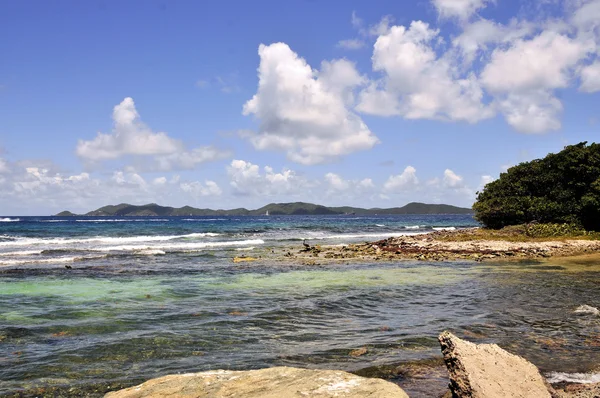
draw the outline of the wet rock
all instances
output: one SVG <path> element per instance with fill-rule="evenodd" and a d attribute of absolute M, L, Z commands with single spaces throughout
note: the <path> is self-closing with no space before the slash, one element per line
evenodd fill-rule
<path fill-rule="evenodd" d="M 408 398 L 407 394 L 395 384 L 379 379 L 372 379 L 360 377 L 342 371 L 301 369 L 288 367 L 275 367 L 260 370 L 242 371 L 234 371 L 220 370 L 186 374 L 166 376 L 150 380 L 140 385 L 106 394 L 104 398 L 155 398 L 167 396 L 185 398 L 192 398 L 209 397 L 213 398 L 230 397 L 260 398 L 299 397 L 333 397 Z"/>
<path fill-rule="evenodd" d="M 238 257 L 234 257 L 232 261 L 235 263 L 246 262 L 250 262 L 258 260 L 256 259 L 258 258 L 243 256 L 236 256 Z"/>
<path fill-rule="evenodd" d="M 600 383 L 574 384 L 567 383 L 563 383 L 560 385 L 554 386 L 556 391 L 553 395 L 557 398 L 596 398 L 600 397 Z"/>
<path fill-rule="evenodd" d="M 538 398 L 551 397 L 547 384 L 537 368 L 523 358 L 509 353 L 495 344 L 474 344 L 463 340 L 446 331 L 439 336 L 439 340 L 444 358 L 450 377 L 450 388 L 453 397 L 494 398 L 525 397 Z"/>

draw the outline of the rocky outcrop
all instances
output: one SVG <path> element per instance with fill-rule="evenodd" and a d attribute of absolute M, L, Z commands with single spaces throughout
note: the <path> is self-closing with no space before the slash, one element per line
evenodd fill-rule
<path fill-rule="evenodd" d="M 276 398 L 313 397 L 324 398 L 333 397 L 408 398 L 407 394 L 395 384 L 379 379 L 370 379 L 357 376 L 342 371 L 301 369 L 288 367 L 275 367 L 260 370 L 242 371 L 232 371 L 222 370 L 166 376 L 150 380 L 137 386 L 106 394 L 104 398 L 151 398 L 166 397 L 191 398 L 208 397 L 212 398 L 229 397 L 260 398 Z"/>
<path fill-rule="evenodd" d="M 465 341 L 448 332 L 444 332 L 438 337 L 450 378 L 450 390 L 453 397 L 494 398 L 517 398 L 538 398 L 551 397 L 546 381 L 535 366 L 523 358 L 509 353 L 495 344 L 476 344 Z"/>
<path fill-rule="evenodd" d="M 555 393 L 552 395 L 556 398 L 600 398 L 600 383 L 589 383 L 585 384 L 573 383 L 560 383 L 559 385 L 555 385 Z"/>

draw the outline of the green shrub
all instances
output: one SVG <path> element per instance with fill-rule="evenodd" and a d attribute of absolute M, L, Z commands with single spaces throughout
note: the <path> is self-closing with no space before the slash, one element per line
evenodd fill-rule
<path fill-rule="evenodd" d="M 488 228 L 498 229 L 506 226 L 531 223 L 569 225 L 575 228 L 596 231 L 600 230 L 600 144 L 582 142 L 576 145 L 567 146 L 561 152 L 548 155 L 544 158 L 522 163 L 509 169 L 496 180 L 486 185 L 482 191 L 478 193 L 477 200 L 473 207 L 475 211 L 475 218 Z"/>

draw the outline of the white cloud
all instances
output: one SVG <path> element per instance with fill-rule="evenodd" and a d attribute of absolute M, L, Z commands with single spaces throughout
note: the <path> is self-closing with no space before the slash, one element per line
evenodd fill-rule
<path fill-rule="evenodd" d="M 559 129 L 561 125 L 559 118 L 563 105 L 553 94 L 554 89 L 567 87 L 573 78 L 575 66 L 586 57 L 592 47 L 588 41 L 579 41 L 554 31 L 546 30 L 529 40 L 517 39 L 507 48 L 498 48 L 492 53 L 491 60 L 482 71 L 481 78 L 483 86 L 495 95 L 498 104 L 508 123 L 518 131 L 528 133 L 539 133 Z"/>
<path fill-rule="evenodd" d="M 446 187 L 453 188 L 461 188 L 465 186 L 464 183 L 463 177 L 458 175 L 451 170 L 447 168 L 444 172 L 443 182 Z"/>
<path fill-rule="evenodd" d="M 153 184 L 156 185 L 165 185 L 167 182 L 167 178 L 163 176 L 164 177 L 158 177 L 153 180 Z"/>
<path fill-rule="evenodd" d="M 584 58 L 589 50 L 590 46 L 553 31 L 545 31 L 530 40 L 518 40 L 507 49 L 496 49 L 492 54 L 490 63 L 486 65 L 481 75 L 482 82 L 486 88 L 493 92 L 520 92 L 528 90 L 562 88 L 567 86 L 571 77 L 571 70 L 580 60 Z"/>
<path fill-rule="evenodd" d="M 482 18 L 472 23 L 465 25 L 460 35 L 452 39 L 452 45 L 459 50 L 463 58 L 465 64 L 470 65 L 481 51 L 487 50 L 491 46 L 499 44 L 508 44 L 516 40 L 531 34 L 534 29 L 533 24 L 526 21 L 511 20 L 507 26 L 493 21 Z"/>
<path fill-rule="evenodd" d="M 341 40 L 335 45 L 339 48 L 347 49 L 348 50 L 355 50 L 363 48 L 366 44 L 363 40 L 359 39 L 344 39 L 346 40 Z"/>
<path fill-rule="evenodd" d="M 350 183 L 347 181 L 343 179 L 338 175 L 334 173 L 327 173 L 325 176 L 325 180 L 330 188 L 331 189 L 337 191 L 342 191 L 346 190 L 350 187 Z"/>
<path fill-rule="evenodd" d="M 452 65 L 450 57 L 438 57 L 433 47 L 434 39 L 438 38 L 439 31 L 430 28 L 428 24 L 420 21 L 413 21 L 408 29 L 403 26 L 392 26 L 388 33 L 378 37 L 374 47 L 373 58 L 373 69 L 384 73 L 384 79 L 373 83 L 360 93 L 357 109 L 362 112 L 383 116 L 399 115 L 409 119 L 432 119 L 474 122 L 493 116 L 493 110 L 482 103 L 483 93 L 475 74 L 471 73 L 461 78 L 457 76 L 458 72 Z"/>
<path fill-rule="evenodd" d="M 37 215 L 54 213 L 66 209 L 78 212 L 85 212 L 107 204 L 124 202 L 138 204 L 153 202 L 164 204 L 173 201 L 186 203 L 200 197 L 207 198 L 220 196 L 220 188 L 213 181 L 207 181 L 203 184 L 193 181 L 180 182 L 178 175 L 170 178 L 158 177 L 149 182 L 137 173 L 128 171 L 116 171 L 108 178 L 98 178 L 86 173 L 72 174 L 57 172 L 55 165 L 44 162 L 27 161 L 11 165 L 11 173 L 2 176 L 0 183 L 2 190 L 0 197 L 0 206 L 4 211 L 22 215 L 29 214 Z"/>
<path fill-rule="evenodd" d="M 483 190 L 486 185 L 491 182 L 495 180 L 495 178 L 489 175 L 482 175 L 481 178 L 478 190 L 479 191 Z"/>
<path fill-rule="evenodd" d="M 562 107 L 561 102 L 548 91 L 544 90 L 539 90 L 522 93 L 510 93 L 498 101 L 499 107 L 503 113 L 508 124 L 518 131 L 526 133 L 543 133 L 552 130 L 557 130 L 562 126 L 559 117 Z"/>
<path fill-rule="evenodd" d="M 128 97 L 113 108 L 113 116 L 114 126 L 112 134 L 98 133 L 97 137 L 91 141 L 79 140 L 76 150 L 78 156 L 84 159 L 93 161 L 118 158 L 124 155 L 156 155 L 173 153 L 181 149 L 182 145 L 179 141 L 173 139 L 163 132 L 153 133 L 141 120 L 132 98 Z"/>
<path fill-rule="evenodd" d="M 189 151 L 182 151 L 170 154 L 155 157 L 155 161 L 156 165 L 155 169 L 165 171 L 187 169 L 194 169 L 197 165 L 211 161 L 223 159 L 231 156 L 231 152 L 221 150 L 211 146 L 202 146 Z"/>
<path fill-rule="evenodd" d="M 419 181 L 416 175 L 416 169 L 411 166 L 407 166 L 402 173 L 398 175 L 394 175 L 390 176 L 384 184 L 383 189 L 384 192 L 399 192 L 407 190 L 413 189 L 419 185 Z"/>
<path fill-rule="evenodd" d="M 76 154 L 85 161 L 99 161 L 119 158 L 127 155 L 144 156 L 152 156 L 153 164 L 143 169 L 167 171 L 177 169 L 192 169 L 201 163 L 221 159 L 230 155 L 229 153 L 210 146 L 199 147 L 191 150 L 186 150 L 182 142 L 172 138 L 163 132 L 156 133 L 143 123 L 132 98 L 128 97 L 113 108 L 113 132 L 109 134 L 99 133 L 92 141 L 79 140 L 76 150 Z"/>
<path fill-rule="evenodd" d="M 223 193 L 221 189 L 215 181 L 208 180 L 203 184 L 197 181 L 191 182 L 181 183 L 180 187 L 182 191 L 190 194 L 196 198 L 200 197 L 213 196 L 219 196 Z"/>
<path fill-rule="evenodd" d="M 371 148 L 379 141 L 361 119 L 347 107 L 347 92 L 356 86 L 358 73 L 348 75 L 351 79 L 333 80 L 331 75 L 326 73 L 322 75 L 313 69 L 284 43 L 275 43 L 270 45 L 260 45 L 259 87 L 257 92 L 243 107 L 243 115 L 255 115 L 260 122 L 259 132 L 245 134 L 256 149 L 284 151 L 290 160 L 307 165 L 327 162 L 354 152 Z M 323 64 L 334 68 L 343 64 L 344 70 L 351 64 L 343 59 Z"/>
<path fill-rule="evenodd" d="M 600 0 L 595 0 L 587 1 L 585 0 L 581 2 L 580 1 L 581 5 L 574 12 L 571 20 L 573 24 L 582 30 L 586 31 L 590 31 L 600 26 Z"/>
<path fill-rule="evenodd" d="M 446 18 L 450 18 L 455 17 L 464 20 L 468 19 L 472 14 L 485 7 L 489 0 L 432 0 L 432 2 L 441 17 Z"/>
<path fill-rule="evenodd" d="M 255 196 L 262 195 L 266 196 L 283 195 L 291 195 L 301 193 L 309 185 L 306 180 L 296 175 L 294 171 L 285 168 L 281 173 L 276 173 L 270 166 L 265 166 L 262 174 L 259 166 L 243 160 L 233 160 L 227 169 L 228 175 L 235 194 L 242 195 Z"/>
<path fill-rule="evenodd" d="M 600 60 L 592 64 L 585 67 L 581 70 L 581 84 L 579 88 L 582 91 L 591 93 L 595 92 L 600 91 Z"/>
<path fill-rule="evenodd" d="M 1 158 L 0 159 L 0 174 L 4 173 L 8 173 L 10 170 L 9 166 L 7 161 Z"/>

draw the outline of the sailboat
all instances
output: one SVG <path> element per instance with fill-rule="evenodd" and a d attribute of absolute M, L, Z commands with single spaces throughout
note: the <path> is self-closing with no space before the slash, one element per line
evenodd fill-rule
<path fill-rule="evenodd" d="M 265 216 L 269 216 L 269 211 L 267 210 L 266 209 Z"/>

